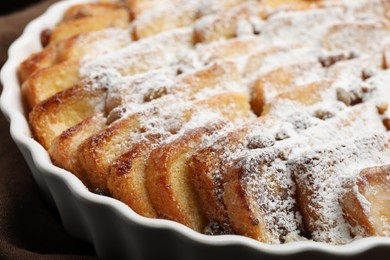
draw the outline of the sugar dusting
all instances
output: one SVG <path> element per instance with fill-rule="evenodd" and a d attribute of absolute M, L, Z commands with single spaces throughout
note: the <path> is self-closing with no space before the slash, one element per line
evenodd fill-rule
<path fill-rule="evenodd" d="M 190 1 L 185 6 L 199 13 L 199 18 L 192 26 L 166 31 L 151 37 L 126 43 L 123 47 L 109 39 L 94 47 L 95 53 L 105 53 L 95 58 L 91 54 L 83 60 L 80 74 L 92 88 L 105 87 L 108 91 L 106 109 L 118 121 L 137 115 L 141 123 L 140 132 L 130 132 L 136 141 L 152 134 L 162 134 L 161 143 L 170 142 L 187 131 L 223 121 L 224 127 L 203 138 L 198 148 L 212 147 L 222 166 L 211 172 L 217 187 L 216 193 L 219 201 L 223 201 L 223 179 L 231 167 L 239 167 L 243 173 L 241 179 L 245 184 L 245 191 L 249 198 L 250 210 L 266 224 L 269 243 L 284 243 L 303 234 L 303 222 L 309 223 L 309 235 L 313 240 L 337 244 L 348 243 L 351 239 L 351 228 L 345 220 L 338 200 L 343 193 L 345 184 L 355 178 L 361 169 L 371 166 L 390 163 L 390 153 L 384 145 L 388 142 L 382 120 L 390 118 L 388 110 L 378 113 L 378 107 L 386 108 L 390 95 L 390 90 L 387 86 L 390 72 L 383 64 L 383 51 L 390 41 L 382 5 L 386 5 L 386 1 L 377 0 L 373 1 L 363 0 L 353 1 L 343 0 L 325 4 L 320 8 L 292 11 L 279 9 L 269 15 L 265 21 L 258 12 L 262 7 L 257 3 L 246 3 L 224 12 L 223 1 Z M 253 83 L 262 78 L 266 79 L 263 90 L 266 102 L 272 104 L 268 114 L 255 120 L 239 118 L 230 122 L 220 111 L 203 106 L 193 109 L 198 104 L 222 93 L 234 92 L 251 94 Z M 292 95 L 284 97 L 288 90 L 295 92 L 311 83 L 317 83 L 323 80 L 331 83 L 326 88 L 317 90 L 319 98 L 307 103 Z M 233 36 L 219 37 L 217 42 L 193 44 L 193 34 L 211 35 L 225 26 L 224 18 L 234 22 Z M 204 88 L 194 88 L 202 80 L 198 73 L 214 66 L 223 70 L 228 62 L 236 67 L 232 70 L 225 70 L 222 76 L 218 76 Z M 302 215 L 296 199 L 303 188 L 312 191 L 307 207 L 319 217 Z M 291 73 L 288 84 L 284 82 L 279 87 L 265 76 L 280 69 L 288 69 Z M 144 13 L 140 19 L 148 19 L 152 14 Z M 362 204 L 367 206 L 364 197 L 359 197 Z M 246 6 L 259 8 L 251 11 Z"/>
<path fill-rule="evenodd" d="M 311 194 L 309 204 L 305 206 L 312 212 L 309 226 L 313 231 L 311 235 L 314 240 L 335 243 L 345 243 L 351 240 L 351 236 L 349 227 L 344 218 L 341 206 L 338 202 L 343 193 L 345 184 L 352 179 L 356 177 L 360 170 L 371 166 L 390 163 L 390 153 L 384 148 L 388 141 L 386 137 L 382 134 L 361 137 L 348 142 L 341 142 L 332 146 L 328 145 L 300 154 L 297 159 L 292 159 L 292 173 L 296 179 L 298 186 L 306 194 Z"/>

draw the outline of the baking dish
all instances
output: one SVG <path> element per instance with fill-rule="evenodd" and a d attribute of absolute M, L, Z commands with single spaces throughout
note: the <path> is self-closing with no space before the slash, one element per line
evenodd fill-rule
<path fill-rule="evenodd" d="M 30 23 L 20 38 L 13 43 L 9 50 L 9 58 L 1 72 L 1 79 L 4 89 L 1 98 L 1 109 L 10 122 L 10 131 L 12 137 L 24 156 L 32 172 L 34 179 L 50 205 L 58 209 L 65 228 L 72 235 L 89 241 L 93 244 L 98 255 L 105 259 L 203 259 L 219 258 L 234 259 L 238 258 L 247 259 L 284 259 L 313 257 L 324 258 L 331 256 L 335 259 L 358 257 L 365 258 L 369 255 L 378 257 L 390 254 L 390 238 L 369 238 L 359 239 L 349 244 L 340 246 L 331 245 L 309 241 L 302 241 L 279 245 L 268 245 L 245 237 L 232 235 L 216 236 L 209 236 L 198 233 L 180 224 L 170 221 L 144 218 L 133 212 L 129 207 L 117 200 L 89 192 L 85 186 L 72 174 L 53 165 L 46 150 L 31 137 L 31 133 L 26 118 L 17 75 L 17 65 L 30 54 L 41 49 L 39 35 L 42 30 L 52 27 L 58 22 L 66 8 L 77 3 L 87 1 L 73 0 L 57 2 L 44 14 Z"/>

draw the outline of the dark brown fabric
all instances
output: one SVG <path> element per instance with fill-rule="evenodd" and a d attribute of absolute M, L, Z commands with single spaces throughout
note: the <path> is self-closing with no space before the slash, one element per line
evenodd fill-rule
<path fill-rule="evenodd" d="M 6 14 L 26 7 L 27 6 L 32 5 L 35 3 L 41 2 L 45 0 L 13 0 L 11 1 L 0 1 L 0 14 Z"/>
<path fill-rule="evenodd" d="M 21 154 L 12 140 L 9 133 L 9 124 L 1 113 L 0 118 L 0 240 L 0 259 L 97 259 L 92 245 L 74 238 L 67 234 L 56 211 L 48 206 L 44 201 L 39 192 L 28 167 Z M 56 2 L 52 0 L 20 1 L 1 1 L 0 7 L 4 7 L 4 2 L 13 3 L 30 3 L 29 7 L 24 9 L 17 5 L 17 12 L 0 16 L 0 67 L 2 67 L 7 57 L 7 50 L 9 46 L 21 33 L 26 24 L 32 19 L 42 13 L 51 4 Z"/>

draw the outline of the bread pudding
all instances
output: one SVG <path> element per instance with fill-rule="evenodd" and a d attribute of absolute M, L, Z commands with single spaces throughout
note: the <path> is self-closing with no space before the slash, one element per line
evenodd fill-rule
<path fill-rule="evenodd" d="M 224 0 L 202 1 L 166 0 L 162 1 L 130 0 L 105 1 L 101 0 L 73 6 L 66 11 L 61 22 L 41 33 L 42 50 L 28 57 L 19 67 L 19 76 L 34 138 L 48 151 L 53 163 L 77 176 L 91 192 L 118 199 L 142 216 L 172 220 L 209 235 L 234 234 L 246 236 L 265 243 L 277 244 L 300 240 L 310 240 L 334 244 L 345 244 L 355 239 L 370 236 L 390 236 L 390 121 L 388 81 L 390 77 L 390 0 Z"/>

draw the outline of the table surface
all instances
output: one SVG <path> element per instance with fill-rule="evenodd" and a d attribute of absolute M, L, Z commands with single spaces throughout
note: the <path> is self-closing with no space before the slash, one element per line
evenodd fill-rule
<path fill-rule="evenodd" d="M 81 241 L 68 235 L 62 225 L 59 216 L 55 210 L 50 208 L 45 202 L 36 186 L 26 162 L 11 138 L 9 132 L 9 125 L 4 116 L 0 112 L 0 209 L 0 259 L 97 259 L 93 246 L 87 242 Z M 2 67 L 7 58 L 7 50 L 9 46 L 21 33 L 27 23 L 45 11 L 47 7 L 57 1 L 51 0 L 14 0 L 10 1 L 1 1 L 0 6 L 0 67 Z"/>

